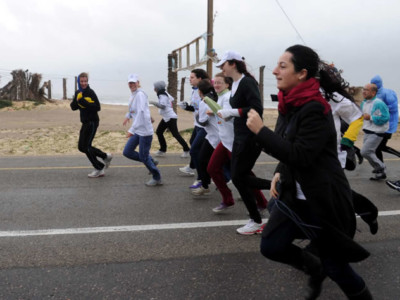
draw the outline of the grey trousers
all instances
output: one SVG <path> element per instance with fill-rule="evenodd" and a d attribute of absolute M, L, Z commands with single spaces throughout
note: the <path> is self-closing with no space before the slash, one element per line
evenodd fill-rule
<path fill-rule="evenodd" d="M 363 145 L 361 151 L 361 155 L 367 160 L 376 171 L 384 171 L 385 167 L 384 163 L 377 157 L 375 152 L 377 148 L 381 142 L 383 138 L 375 134 L 364 133 Z"/>

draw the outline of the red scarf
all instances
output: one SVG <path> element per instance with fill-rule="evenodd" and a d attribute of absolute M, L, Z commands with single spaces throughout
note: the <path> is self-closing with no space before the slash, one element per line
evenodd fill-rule
<path fill-rule="evenodd" d="M 323 98 L 320 92 L 320 86 L 319 81 L 314 78 L 311 78 L 291 89 L 288 94 L 284 95 L 282 91 L 279 91 L 278 96 L 279 103 L 278 106 L 279 113 L 286 114 L 291 107 L 298 107 L 303 105 L 311 101 L 315 101 L 321 103 L 325 108 L 323 113 L 326 114 L 330 111 L 331 107 L 325 98 Z"/>

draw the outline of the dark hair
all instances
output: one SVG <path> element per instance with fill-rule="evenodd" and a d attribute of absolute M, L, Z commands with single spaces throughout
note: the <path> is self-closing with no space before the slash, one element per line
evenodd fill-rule
<path fill-rule="evenodd" d="M 320 86 L 324 90 L 326 99 L 332 99 L 332 94 L 336 92 L 349 99 L 354 101 L 353 97 L 348 93 L 346 89 L 349 85 L 341 76 L 339 72 L 335 67 L 331 66 L 326 63 L 321 61 L 317 53 L 312 49 L 303 45 L 295 45 L 286 49 L 286 51 L 292 54 L 291 60 L 294 65 L 295 72 L 299 72 L 304 69 L 307 70 L 307 79 L 312 78 L 319 78 Z"/>
<path fill-rule="evenodd" d="M 230 77 L 225 76 L 223 72 L 222 72 L 215 74 L 215 77 L 220 77 L 224 79 L 225 84 L 228 84 L 228 89 L 231 90 L 232 88 L 233 79 Z"/>
<path fill-rule="evenodd" d="M 205 79 L 209 79 L 209 75 L 208 74 L 205 70 L 201 69 L 194 69 L 190 72 L 193 73 L 194 73 L 197 78 Z"/>
<path fill-rule="evenodd" d="M 207 96 L 215 101 L 219 100 L 216 92 L 213 86 L 210 81 L 211 80 L 205 79 L 203 79 L 199 82 L 198 87 L 199 91 L 205 96 Z"/>
<path fill-rule="evenodd" d="M 79 78 L 84 77 L 88 78 L 89 77 L 87 72 L 83 72 L 79 74 L 78 77 L 81 77 Z"/>
<path fill-rule="evenodd" d="M 226 62 L 230 65 L 236 64 L 236 68 L 238 72 L 245 75 L 246 76 L 253 78 L 255 80 L 254 76 L 248 72 L 244 59 L 243 57 L 243 61 L 233 60 L 229 60 Z"/>

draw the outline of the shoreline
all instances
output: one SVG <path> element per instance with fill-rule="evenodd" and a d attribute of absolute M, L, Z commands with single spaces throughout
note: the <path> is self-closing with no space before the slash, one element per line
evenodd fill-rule
<path fill-rule="evenodd" d="M 15 102 L 13 107 L 0 109 L 0 117 L 2 124 L 0 131 L 0 157 L 13 157 L 29 155 L 38 156 L 82 155 L 77 148 L 79 132 L 81 125 L 78 111 L 72 111 L 69 105 L 71 100 L 56 100 L 36 106 L 31 101 Z M 125 136 L 128 128 L 122 125 L 126 110 L 128 105 L 101 104 L 101 111 L 99 112 L 100 122 L 93 145 L 106 152 L 110 152 L 118 155 L 122 153 L 127 140 Z M 191 133 L 184 131 L 193 128 L 193 113 L 178 108 L 178 128 L 185 140 L 189 142 Z M 264 108 L 264 124 L 270 128 L 274 128 L 278 114 L 278 110 L 273 108 Z M 168 147 L 167 152 L 172 153 L 182 153 L 182 148 L 169 132 L 165 134 Z M 389 141 L 388 145 L 396 149 L 400 149 L 400 135 L 397 131 Z M 155 131 L 161 118 L 156 107 L 150 107 L 151 114 L 155 121 L 153 127 Z M 151 150 L 151 154 L 159 149 L 158 137 L 154 134 Z M 362 148 L 363 134 L 361 131 L 355 145 Z"/>
<path fill-rule="evenodd" d="M 35 106 L 33 101 L 14 102 L 12 107 L 0 109 L 0 117 L 2 121 L 0 132 L 0 157 L 19 156 L 29 155 L 36 156 L 82 155 L 77 148 L 80 125 L 79 112 L 70 110 L 70 100 L 55 100 Z M 101 104 L 101 111 L 99 112 L 100 122 L 93 145 L 105 152 L 110 152 L 121 155 L 127 140 L 125 136 L 128 128 L 122 125 L 126 110 L 128 105 Z M 189 142 L 191 133 L 185 131 L 194 127 L 193 114 L 178 108 L 178 128 L 185 140 Z M 171 153 L 181 153 L 182 149 L 178 142 L 174 139 L 170 133 L 165 133 L 168 147 L 167 151 Z M 277 109 L 266 109 L 264 115 L 267 123 L 271 126 L 275 124 Z M 153 127 L 155 131 L 161 118 L 156 107 L 150 107 L 151 114 L 155 121 Z M 152 154 L 160 148 L 156 134 L 154 134 L 151 151 Z"/>

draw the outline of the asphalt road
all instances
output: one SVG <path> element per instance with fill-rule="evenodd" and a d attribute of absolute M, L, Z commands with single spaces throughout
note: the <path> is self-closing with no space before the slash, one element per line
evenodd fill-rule
<path fill-rule="evenodd" d="M 227 214 L 216 215 L 210 210 L 221 202 L 219 193 L 215 192 L 208 197 L 193 198 L 188 188 L 195 178 L 180 175 L 178 169 L 188 161 L 170 153 L 166 158 L 159 158 L 164 185 L 159 187 L 147 187 L 143 184 L 150 178 L 146 169 L 140 164 L 119 156 L 115 157 L 104 178 L 91 179 L 86 176 L 92 170 L 85 156 L 33 157 L 0 157 L 0 299 L 302 299 L 306 278 L 303 274 L 284 265 L 268 261 L 259 252 L 260 236 L 239 236 L 234 229 L 247 221 L 246 209 L 240 200 Z M 356 171 L 347 173 L 352 187 L 370 198 L 380 208 L 379 233 L 373 237 L 366 226 L 359 218 L 356 239 L 372 253 L 371 257 L 353 266 L 364 278 L 376 299 L 400 299 L 400 193 L 390 189 L 382 182 L 370 182 L 371 168 L 365 161 Z M 261 155 L 254 171 L 259 176 L 271 178 L 276 162 L 266 155 Z M 327 279 L 320 299 L 345 299 L 344 295 L 333 282 Z M 400 179 L 400 160 L 387 156 L 388 175 L 390 179 Z"/>

